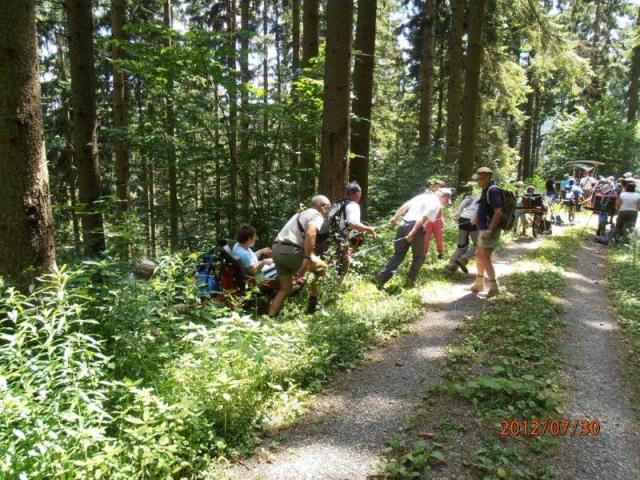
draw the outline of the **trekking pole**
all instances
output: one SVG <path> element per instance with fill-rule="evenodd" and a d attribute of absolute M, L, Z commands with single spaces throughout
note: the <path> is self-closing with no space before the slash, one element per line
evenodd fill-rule
<path fill-rule="evenodd" d="M 363 250 L 360 250 L 351 255 L 354 257 L 377 250 L 384 247 L 388 245 L 389 243 L 385 242 L 382 243 L 378 245 L 373 246 Z M 390 243 L 393 244 L 403 240 L 406 240 L 406 236 L 394 240 Z"/>
<path fill-rule="evenodd" d="M 581 235 L 583 235 L 590 222 L 591 218 L 594 215 L 590 216 L 585 224 L 585 225 L 581 233 Z"/>

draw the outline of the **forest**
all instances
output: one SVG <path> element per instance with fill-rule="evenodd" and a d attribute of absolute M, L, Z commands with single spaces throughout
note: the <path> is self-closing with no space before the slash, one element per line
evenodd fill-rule
<path fill-rule="evenodd" d="M 637 121 L 640 81 L 640 3 L 629 0 L 0 0 L 0 477 L 10 479 L 96 479 L 225 478 L 227 468 L 253 452 L 265 437 L 293 426 L 339 374 L 360 365 L 375 346 L 393 339 L 422 314 L 427 290 L 450 288 L 441 270 L 447 263 L 429 252 L 415 288 L 394 279 L 385 292 L 370 282 L 394 247 L 393 233 L 385 225 L 398 207 L 438 179 L 453 189 L 454 206 L 471 188 L 477 168 L 489 166 L 497 183 L 510 189 L 517 179 L 541 189 L 549 176 L 562 177 L 570 161 L 597 161 L 604 176 L 640 172 L 640 134 Z M 240 224 L 255 226 L 259 247 L 270 247 L 280 229 L 318 193 L 339 201 L 348 182 L 358 181 L 363 224 L 376 225 L 377 239 L 367 237 L 362 251 L 354 255 L 347 278 L 328 268 L 317 313 L 305 314 L 306 291 L 289 300 L 277 320 L 261 314 L 257 290 L 219 302 L 206 300 L 194 276 L 207 253 L 216 252 L 221 239 L 233 240 Z M 516 418 L 549 415 L 562 397 L 553 366 L 533 360 L 549 354 L 542 345 L 533 355 L 510 363 L 509 381 L 532 377 L 553 399 L 501 382 L 503 401 L 522 395 L 523 403 L 486 409 Z M 539 459 L 525 472 L 529 453 L 500 454 L 483 444 L 472 467 L 461 478 L 553 478 Z M 441 463 L 442 448 L 430 443 L 407 460 L 410 448 L 391 444 L 375 478 L 429 478 L 426 472 Z M 490 303 L 487 319 L 506 318 L 505 308 L 525 322 L 513 294 L 544 314 L 560 307 L 524 287 L 515 273 L 504 304 Z M 544 241 L 535 261 L 571 267 L 566 252 L 582 248 L 583 228 Z M 611 250 L 609 282 L 637 286 L 635 250 Z M 619 290 L 612 293 L 630 341 L 640 351 L 637 289 L 630 289 L 633 303 Z M 563 296 L 553 268 L 534 280 L 547 295 Z M 479 352 L 495 330 L 485 324 L 463 348 Z M 456 391 L 477 408 L 482 402 L 482 382 Z M 152 278 L 141 278 L 140 262 L 151 260 L 155 269 Z M 457 231 L 444 231 L 446 249 L 455 249 Z M 533 330 L 523 333 L 533 345 L 542 341 Z M 446 370 L 460 381 L 468 371 Z M 418 453 L 425 458 L 423 471 L 416 467 Z"/>

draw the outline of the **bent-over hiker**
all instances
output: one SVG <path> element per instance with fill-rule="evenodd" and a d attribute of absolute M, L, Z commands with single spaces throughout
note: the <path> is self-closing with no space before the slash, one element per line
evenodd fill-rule
<path fill-rule="evenodd" d="M 315 195 L 311 202 L 311 207 L 291 217 L 278 234 L 272 248 L 272 255 L 277 271 L 280 283 L 280 288 L 272 302 L 269 309 L 269 316 L 276 317 L 283 305 L 285 300 L 292 292 L 294 275 L 302 275 L 307 272 L 314 273 L 314 278 L 310 286 L 310 293 L 307 313 L 313 313 L 317 306 L 318 291 L 320 278 L 326 272 L 327 264 L 313 254 L 317 234 L 323 223 L 326 214 L 330 206 L 329 199 L 323 195 Z"/>
<path fill-rule="evenodd" d="M 476 217 L 478 206 L 478 196 L 474 194 L 470 194 L 461 202 L 454 217 L 458 223 L 458 237 L 457 248 L 450 260 L 445 272 L 450 274 L 456 271 L 458 267 L 465 273 L 468 273 L 466 265 L 476 254 L 478 239 L 478 231 L 476 223 Z"/>
<path fill-rule="evenodd" d="M 476 279 L 471 288 L 471 292 L 478 293 L 484 291 L 484 275 L 486 274 L 490 284 L 486 297 L 491 297 L 500 293 L 491 257 L 494 250 L 497 246 L 500 235 L 500 220 L 502 216 L 502 207 L 504 200 L 502 189 L 498 187 L 492 179 L 492 170 L 487 167 L 482 167 L 477 170 L 477 183 L 483 189 L 478 202 L 477 219 L 477 225 L 479 231 L 477 257 L 477 268 Z"/>
<path fill-rule="evenodd" d="M 439 198 L 434 192 L 428 190 L 423 193 L 414 197 L 401 206 L 388 224 L 395 226 L 400 218 L 402 219 L 397 230 L 394 246 L 394 254 L 382 270 L 376 275 L 375 280 L 378 288 L 383 288 L 384 284 L 392 277 L 406 256 L 410 248 L 412 249 L 412 262 L 408 276 L 408 285 L 412 285 L 415 281 L 425 258 L 424 245 L 425 232 L 423 226 L 425 222 L 435 220 L 441 208 L 441 202 Z"/>

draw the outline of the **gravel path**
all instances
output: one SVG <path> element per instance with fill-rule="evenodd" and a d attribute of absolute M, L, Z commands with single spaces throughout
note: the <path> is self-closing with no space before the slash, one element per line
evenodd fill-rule
<path fill-rule="evenodd" d="M 562 438 L 558 458 L 559 479 L 587 478 L 591 479 L 622 480 L 640 479 L 640 427 L 631 404 L 632 395 L 621 375 L 625 359 L 621 347 L 620 335 L 611 312 L 604 281 L 606 258 L 599 248 L 592 243 L 587 245 L 578 253 L 574 266 L 574 271 L 568 273 L 568 287 L 565 298 L 569 301 L 563 319 L 568 328 L 562 341 L 561 357 L 565 365 L 566 388 L 572 395 L 563 417 L 571 419 L 599 419 L 602 433 L 595 437 L 566 436 Z"/>
<path fill-rule="evenodd" d="M 311 410 L 296 427 L 284 432 L 277 440 L 279 446 L 273 455 L 258 455 L 233 467 L 229 473 L 232 479 L 362 479 L 375 472 L 375 463 L 384 444 L 412 413 L 420 396 L 432 381 L 438 378 L 440 361 L 444 357 L 447 347 L 456 337 L 465 315 L 476 314 L 484 301 L 467 291 L 474 276 L 469 276 L 468 280 L 427 299 L 426 311 L 422 318 L 413 324 L 412 332 L 376 352 L 372 360 L 356 370 L 338 374 L 331 393 L 318 397 Z M 537 246 L 537 241 L 526 240 L 515 243 L 501 252 L 496 263 L 498 275 L 510 274 L 514 268 L 514 260 Z M 262 448 L 270 448 L 267 442 Z"/>

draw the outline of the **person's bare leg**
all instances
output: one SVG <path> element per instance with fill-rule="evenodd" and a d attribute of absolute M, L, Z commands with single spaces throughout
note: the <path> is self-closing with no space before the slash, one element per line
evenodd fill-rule
<path fill-rule="evenodd" d="M 486 253 L 486 249 L 482 247 L 478 247 L 476 254 L 476 277 L 475 281 L 470 290 L 475 293 L 478 293 L 484 291 L 484 283 L 485 263 L 486 259 L 485 255 Z"/>
<path fill-rule="evenodd" d="M 283 305 L 286 298 L 291 294 L 292 290 L 293 280 L 293 276 L 289 275 L 282 275 L 279 277 L 280 285 L 280 290 L 279 290 L 271 303 L 269 310 L 269 316 L 276 317 L 281 309 Z"/>
<path fill-rule="evenodd" d="M 492 263 L 491 256 L 494 249 L 486 249 L 485 267 L 485 271 L 490 283 L 488 293 L 487 291 L 487 296 L 490 297 L 497 295 L 499 292 L 499 287 L 497 282 L 494 268 Z"/>

